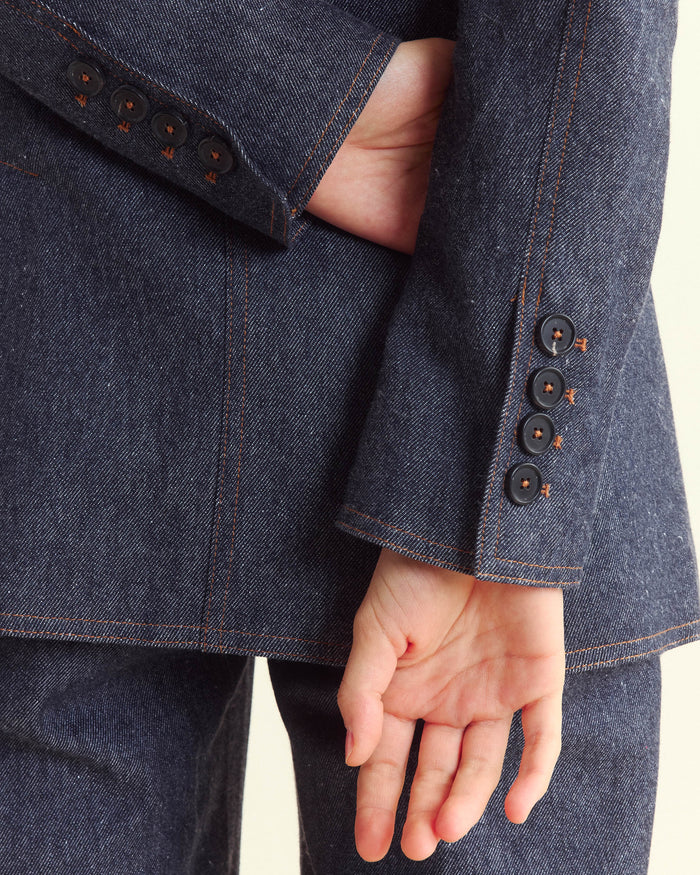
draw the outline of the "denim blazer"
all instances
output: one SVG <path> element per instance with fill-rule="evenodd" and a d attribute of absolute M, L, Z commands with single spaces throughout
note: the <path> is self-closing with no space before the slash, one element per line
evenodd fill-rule
<path fill-rule="evenodd" d="M 676 0 L 175 0 L 0 0 L 0 184 L 2 258 L 0 324 L 0 617 L 4 634 L 168 646 L 343 665 L 350 648 L 353 617 L 383 547 L 487 581 L 564 588 L 567 667 L 579 671 L 656 653 L 699 637 L 698 576 L 650 281 L 661 218 L 669 129 L 670 68 L 676 28 Z M 441 113 L 415 251 L 411 256 L 346 233 L 303 210 L 401 41 L 433 36 L 455 39 L 454 72 Z"/>

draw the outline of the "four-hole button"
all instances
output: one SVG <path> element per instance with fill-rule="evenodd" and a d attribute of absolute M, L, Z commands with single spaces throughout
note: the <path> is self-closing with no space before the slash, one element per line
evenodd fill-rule
<path fill-rule="evenodd" d="M 528 386 L 528 393 L 533 405 L 543 410 L 550 410 L 557 406 L 562 399 L 566 390 L 566 382 L 563 374 L 559 369 L 552 367 L 541 367 L 531 375 Z"/>
<path fill-rule="evenodd" d="M 234 165 L 234 158 L 231 152 L 223 140 L 215 136 L 211 136 L 200 141 L 197 149 L 199 160 L 206 169 L 223 174 L 229 171 Z"/>
<path fill-rule="evenodd" d="M 131 122 L 138 122 L 144 119 L 148 111 L 149 104 L 145 95 L 138 90 L 130 86 L 120 86 L 110 95 L 110 103 L 114 111 L 121 119 Z"/>
<path fill-rule="evenodd" d="M 187 126 L 183 119 L 173 113 L 164 111 L 155 113 L 151 120 L 151 127 L 154 135 L 159 142 L 167 146 L 178 147 L 182 145 L 186 140 L 188 135 Z"/>
<path fill-rule="evenodd" d="M 536 330 L 536 340 L 541 350 L 550 356 L 563 356 L 571 350 L 575 342 L 575 329 L 572 320 L 564 314 L 553 314 L 545 317 L 538 322 Z"/>
<path fill-rule="evenodd" d="M 68 80 L 77 91 L 87 96 L 92 96 L 97 94 L 102 90 L 105 81 L 104 76 L 100 69 L 96 66 L 81 60 L 74 60 L 68 66 L 66 70 L 66 75 Z"/>
<path fill-rule="evenodd" d="M 542 485 L 542 476 L 538 467 L 530 463 L 519 463 L 508 470 L 505 480 L 506 490 L 509 497 L 515 504 L 522 505 L 530 504 L 539 496 Z"/>
<path fill-rule="evenodd" d="M 555 436 L 555 429 L 553 420 L 545 413 L 533 413 L 526 417 L 520 422 L 519 431 L 519 442 L 522 449 L 528 454 L 537 455 L 544 453 L 551 445 Z"/>

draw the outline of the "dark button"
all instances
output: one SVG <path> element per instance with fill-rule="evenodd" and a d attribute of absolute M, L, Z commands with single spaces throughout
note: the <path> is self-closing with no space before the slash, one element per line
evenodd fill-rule
<path fill-rule="evenodd" d="M 176 147 L 180 146 L 187 140 L 187 126 L 184 120 L 174 114 L 167 112 L 158 112 L 151 118 L 151 128 L 156 138 L 164 145 Z"/>
<path fill-rule="evenodd" d="M 546 413 L 533 413 L 523 419 L 519 425 L 519 442 L 522 449 L 529 454 L 536 455 L 544 453 L 551 445 L 554 438 L 555 427 L 553 421 Z"/>
<path fill-rule="evenodd" d="M 220 138 L 214 136 L 202 139 L 198 145 L 198 156 L 201 162 L 206 169 L 216 171 L 223 174 L 229 171 L 234 165 L 234 158 L 227 146 Z"/>
<path fill-rule="evenodd" d="M 545 317 L 537 323 L 536 339 L 539 346 L 547 355 L 554 356 L 564 355 L 570 351 L 575 341 L 575 329 L 572 320 L 564 314 L 554 314 Z"/>
<path fill-rule="evenodd" d="M 566 382 L 563 374 L 559 369 L 552 367 L 542 367 L 534 372 L 530 378 L 528 388 L 529 396 L 533 404 L 541 409 L 547 410 L 555 408 L 563 398 L 566 388 Z"/>
<path fill-rule="evenodd" d="M 144 119 L 148 111 L 148 100 L 144 94 L 130 86 L 121 86 L 112 93 L 110 99 L 111 106 L 115 113 L 122 119 L 131 122 L 138 122 Z"/>
<path fill-rule="evenodd" d="M 93 96 L 100 92 L 104 85 L 104 76 L 99 68 L 94 65 L 81 60 L 75 60 L 70 63 L 66 70 L 66 75 L 70 83 L 78 92 L 89 96 Z"/>
<path fill-rule="evenodd" d="M 542 476 L 538 467 L 530 463 L 520 463 L 510 468 L 506 474 L 506 491 L 510 500 L 517 505 L 525 505 L 531 503 L 539 496 L 542 483 Z"/>

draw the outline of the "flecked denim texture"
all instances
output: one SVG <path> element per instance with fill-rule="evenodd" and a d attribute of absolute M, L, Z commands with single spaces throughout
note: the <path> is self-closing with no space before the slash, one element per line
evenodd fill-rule
<path fill-rule="evenodd" d="M 523 745 L 519 716 L 514 717 L 500 780 L 478 824 L 465 837 L 452 845 L 441 841 L 433 855 L 423 862 L 409 861 L 400 850 L 400 837 L 418 757 L 420 727 L 415 735 L 397 815 L 398 823 L 389 853 L 381 863 L 365 863 L 355 854 L 353 833 L 358 769 L 347 769 L 342 758 L 345 730 L 338 716 L 335 696 L 342 672 L 337 668 L 267 661 L 276 698 L 290 738 L 297 785 L 301 848 L 301 875 L 410 875 L 646 875 L 648 866 L 658 773 L 661 676 L 658 656 L 592 672 L 568 672 L 563 697 L 562 750 L 548 790 L 523 825 L 514 825 L 504 817 L 503 802 L 519 768 Z"/>
<path fill-rule="evenodd" d="M 670 68 L 676 21 L 675 2 L 564 0 L 463 2 L 152 4 L 66 0 L 49 7 L 37 0 L 0 0 L 0 182 L 2 263 L 0 329 L 0 633 L 267 655 L 341 666 L 348 655 L 353 619 L 382 545 L 487 579 L 565 587 L 567 666 L 571 670 L 606 666 L 676 646 L 699 636 L 697 569 L 649 278 L 660 224 L 667 151 Z M 441 116 L 416 251 L 411 257 L 353 236 L 303 212 L 303 206 L 376 85 L 398 41 L 430 36 L 457 37 L 454 75 Z M 523 508 L 503 496 L 503 474 L 522 455 L 512 440 L 516 425 L 531 409 L 523 391 L 529 372 L 555 362 L 576 392 L 552 414 L 563 445 L 538 459 L 551 493 Z M 155 110 L 175 107 L 191 126 L 189 141 L 168 159 L 150 134 L 148 119 L 123 132 L 108 105 L 112 89 L 126 82 L 143 90 Z M 581 342 L 563 360 L 550 360 L 532 344 L 535 320 L 552 311 L 571 316 Z M 226 139 L 241 164 L 210 183 L 196 157 L 196 142 L 212 132 Z M 75 57 L 100 64 L 107 77 L 103 92 L 80 103 L 64 74 Z"/>
<path fill-rule="evenodd" d="M 166 648 L 134 647 L 112 641 L 97 647 L 85 642 L 0 638 L 0 763 L 4 783 L 0 801 L 0 871 L 12 875 L 234 875 L 238 870 L 241 810 L 253 667 L 252 657 Z M 419 729 L 412 749 L 394 844 L 384 861 L 367 865 L 356 853 L 353 837 L 356 771 L 343 763 L 344 730 L 335 697 L 342 669 L 271 659 L 268 664 L 273 687 L 290 738 L 297 782 L 302 875 L 402 875 L 412 872 L 434 875 L 644 875 L 647 870 L 658 766 L 660 669 L 658 657 L 591 672 L 569 672 L 564 689 L 562 750 L 549 790 L 523 826 L 512 825 L 503 814 L 503 798 L 516 773 L 522 748 L 520 722 L 514 718 L 501 780 L 481 820 L 465 838 L 451 845 L 441 843 L 433 856 L 422 863 L 411 863 L 400 851 L 399 840 L 420 739 Z"/>

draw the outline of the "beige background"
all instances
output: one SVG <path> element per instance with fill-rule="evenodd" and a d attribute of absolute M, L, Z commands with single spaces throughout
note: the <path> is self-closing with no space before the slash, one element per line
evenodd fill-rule
<path fill-rule="evenodd" d="M 700 398 L 698 358 L 700 347 L 700 222 L 697 211 L 700 200 L 700 104 L 696 85 L 700 80 L 700 4 L 695 0 L 681 0 L 677 43 L 674 55 L 670 154 L 661 238 L 651 279 L 672 396 L 676 426 L 696 547 L 700 553 L 700 456 L 697 436 L 700 425 Z M 698 749 L 698 727 L 700 723 L 700 641 L 674 650 L 662 656 L 663 690 L 659 787 L 649 875 L 696 875 L 700 870 L 700 753 Z M 288 741 L 273 699 L 264 660 L 256 660 L 256 682 L 243 822 L 242 875 L 298 875 L 298 838 L 293 779 Z"/>

